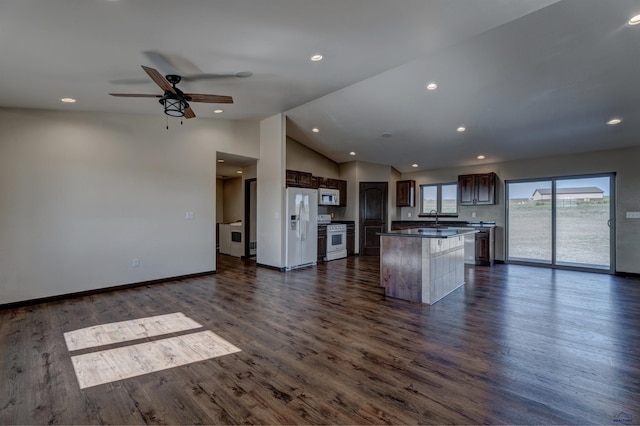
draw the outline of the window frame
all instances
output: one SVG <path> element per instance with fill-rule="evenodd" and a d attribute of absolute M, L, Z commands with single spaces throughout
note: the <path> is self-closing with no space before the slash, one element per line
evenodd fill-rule
<path fill-rule="evenodd" d="M 419 185 L 420 209 L 418 217 L 435 217 L 435 215 L 429 213 L 424 211 L 424 203 L 423 188 L 428 187 L 436 187 L 436 209 L 438 217 L 459 217 L 458 202 L 458 181 L 455 182 L 449 182 L 437 183 L 423 184 Z M 455 206 L 456 209 L 455 213 L 442 213 L 442 187 L 445 186 L 451 186 L 451 185 L 455 186 L 456 201 Z"/>

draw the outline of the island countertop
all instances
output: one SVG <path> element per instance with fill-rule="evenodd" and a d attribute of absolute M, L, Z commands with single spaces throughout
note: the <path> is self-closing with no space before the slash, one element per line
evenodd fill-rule
<path fill-rule="evenodd" d="M 474 234 L 478 232 L 478 230 L 470 228 L 414 228 L 410 229 L 397 230 L 385 232 L 381 232 L 376 235 L 382 236 L 405 237 L 430 238 L 450 238 L 470 234 Z"/>

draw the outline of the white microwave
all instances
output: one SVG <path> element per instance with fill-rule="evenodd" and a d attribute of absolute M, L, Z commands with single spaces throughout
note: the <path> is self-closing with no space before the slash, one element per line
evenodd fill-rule
<path fill-rule="evenodd" d="M 339 190 L 335 189 L 319 188 L 318 191 L 318 205 L 327 206 L 338 206 L 340 203 L 340 194 Z"/>

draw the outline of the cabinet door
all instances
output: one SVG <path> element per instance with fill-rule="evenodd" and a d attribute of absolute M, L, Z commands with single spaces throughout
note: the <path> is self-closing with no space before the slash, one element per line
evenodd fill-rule
<path fill-rule="evenodd" d="M 307 172 L 298 172 L 298 185 L 301 187 L 307 188 L 311 188 L 312 186 L 312 174 Z"/>
<path fill-rule="evenodd" d="M 396 205 L 399 207 L 413 207 L 415 202 L 415 180 L 404 180 L 402 181 L 398 181 L 396 187 Z"/>
<path fill-rule="evenodd" d="M 297 186 L 298 180 L 298 172 L 293 170 L 286 170 L 286 186 Z"/>
<path fill-rule="evenodd" d="M 491 205 L 495 204 L 495 174 L 491 173 L 478 175 L 477 174 L 475 183 L 476 187 L 476 204 L 481 205 Z"/>
<path fill-rule="evenodd" d="M 339 206 L 344 207 L 347 205 L 347 181 L 343 180 L 336 180 L 336 186 L 340 193 Z"/>
<path fill-rule="evenodd" d="M 327 239 L 326 226 L 318 226 L 318 236 L 317 255 L 318 261 L 322 261 L 326 257 Z"/>
<path fill-rule="evenodd" d="M 334 189 L 338 189 L 338 179 L 330 178 L 325 178 L 325 182 L 326 188 Z"/>
<path fill-rule="evenodd" d="M 474 182 L 474 175 L 460 175 L 458 178 L 458 201 L 459 205 L 473 205 L 476 197 L 474 191 L 475 187 Z"/>
<path fill-rule="evenodd" d="M 480 232 L 476 234 L 476 262 L 483 264 L 490 262 L 489 238 L 489 234 L 486 232 Z"/>
<path fill-rule="evenodd" d="M 355 254 L 355 225 L 353 225 L 349 224 L 348 226 L 347 224 L 346 240 L 347 256 L 351 256 Z"/>

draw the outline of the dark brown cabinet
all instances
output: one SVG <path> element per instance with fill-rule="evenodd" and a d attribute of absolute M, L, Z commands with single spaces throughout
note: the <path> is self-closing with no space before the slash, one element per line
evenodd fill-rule
<path fill-rule="evenodd" d="M 495 228 L 491 227 L 492 228 L 478 228 L 479 232 L 475 234 L 475 264 L 488 266 L 492 265 L 494 261 L 495 239 Z"/>
<path fill-rule="evenodd" d="M 349 223 L 351 224 L 347 224 L 346 235 L 347 256 L 351 256 L 355 255 L 355 224 L 353 223 Z"/>
<path fill-rule="evenodd" d="M 326 256 L 327 242 L 327 225 L 318 225 L 317 232 L 318 236 L 317 253 L 317 258 L 318 262 L 323 261 Z"/>
<path fill-rule="evenodd" d="M 458 201 L 459 205 L 492 205 L 496 203 L 496 185 L 497 177 L 495 173 L 489 173 L 485 174 L 460 175 L 458 178 Z"/>
<path fill-rule="evenodd" d="M 312 179 L 313 177 L 311 173 L 299 171 L 291 170 L 286 170 L 286 186 L 291 187 L 295 187 L 312 188 Z"/>
<path fill-rule="evenodd" d="M 396 188 L 396 206 L 401 207 L 414 207 L 415 203 L 415 180 L 403 180 L 401 181 L 397 181 Z"/>
<path fill-rule="evenodd" d="M 336 186 L 337 188 L 340 192 L 339 202 L 339 206 L 344 207 L 347 205 L 347 181 L 343 180 L 336 180 Z"/>

